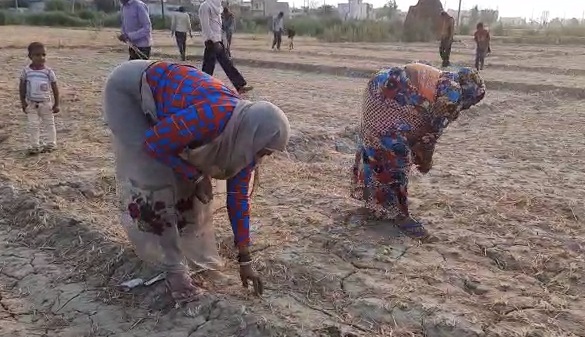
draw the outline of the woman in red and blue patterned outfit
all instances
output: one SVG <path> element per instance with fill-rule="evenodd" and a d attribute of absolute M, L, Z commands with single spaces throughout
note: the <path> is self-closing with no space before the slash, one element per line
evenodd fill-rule
<path fill-rule="evenodd" d="M 148 261 L 161 262 L 167 273 L 167 284 L 174 299 L 180 301 L 192 298 L 198 291 L 191 281 L 185 260 L 212 269 L 220 265 L 211 222 L 212 178 L 227 181 L 227 206 L 236 244 L 239 250 L 240 276 L 245 287 L 251 280 L 257 293 L 262 291 L 261 281 L 251 266 L 249 229 L 250 223 L 249 184 L 255 167 L 263 157 L 275 151 L 284 151 L 289 137 L 290 125 L 282 110 L 268 102 L 251 102 L 243 99 L 235 92 L 216 79 L 191 66 L 159 61 L 134 60 L 121 64 L 108 76 L 104 96 L 104 117 L 111 131 L 115 153 L 117 185 L 124 211 L 121 220 L 139 256 Z M 190 235 L 196 237 L 196 247 L 185 243 L 184 237 Z"/>

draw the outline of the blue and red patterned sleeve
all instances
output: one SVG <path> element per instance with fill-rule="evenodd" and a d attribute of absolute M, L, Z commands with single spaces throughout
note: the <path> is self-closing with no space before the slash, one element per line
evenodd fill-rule
<path fill-rule="evenodd" d="M 212 116 L 208 116 L 204 113 L 200 115 L 195 106 L 191 106 L 183 110 L 162 120 L 145 132 L 144 146 L 148 154 L 166 165 L 171 167 L 177 174 L 184 178 L 189 180 L 198 178 L 201 174 L 196 168 L 178 155 L 192 142 L 205 142 L 212 139 L 216 136 L 218 128 L 218 124 L 224 124 L 229 117 L 228 115 L 217 112 Z"/>
<path fill-rule="evenodd" d="M 237 246 L 248 246 L 250 243 L 250 215 L 249 192 L 249 186 L 256 162 L 252 162 L 235 176 L 227 180 L 227 208 L 234 235 L 234 239 Z"/>

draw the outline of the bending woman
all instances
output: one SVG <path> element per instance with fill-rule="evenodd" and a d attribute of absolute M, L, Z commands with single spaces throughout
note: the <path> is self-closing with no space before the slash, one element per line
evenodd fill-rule
<path fill-rule="evenodd" d="M 141 259 L 160 251 L 160 261 L 167 272 L 167 284 L 175 300 L 186 300 L 197 294 L 184 261 L 190 250 L 202 256 L 204 264 L 219 258 L 211 222 L 212 179 L 227 180 L 227 206 L 236 244 L 239 250 L 240 276 L 245 287 L 252 280 L 256 291 L 261 291 L 261 281 L 251 266 L 249 227 L 250 223 L 249 186 L 253 171 L 261 158 L 275 151 L 284 151 L 291 129 L 283 111 L 269 102 L 252 102 L 244 100 L 218 80 L 193 67 L 161 61 L 157 62 L 138 60 L 126 62 L 115 68 L 106 81 L 104 99 L 104 118 L 112 133 L 115 156 L 117 186 L 123 208 L 122 221 Z M 183 235 L 194 235 L 201 243 L 194 247 L 181 241 Z M 147 247 L 146 237 L 154 238 L 154 244 Z"/>
<path fill-rule="evenodd" d="M 432 158 L 436 143 L 446 126 L 458 118 L 460 111 L 468 109 L 482 100 L 485 94 L 485 85 L 478 73 L 470 68 L 463 68 L 456 72 L 444 72 L 424 63 L 413 63 L 405 66 L 381 70 L 370 80 L 365 91 L 362 110 L 363 114 L 359 134 L 359 144 L 353 169 L 352 190 L 352 197 L 365 202 L 367 208 L 374 217 L 391 220 L 409 237 L 423 241 L 429 238 L 429 233 L 421 223 L 413 219 L 409 213 L 407 196 L 408 174 L 413 162 L 421 173 L 427 173 L 432 167 Z"/>

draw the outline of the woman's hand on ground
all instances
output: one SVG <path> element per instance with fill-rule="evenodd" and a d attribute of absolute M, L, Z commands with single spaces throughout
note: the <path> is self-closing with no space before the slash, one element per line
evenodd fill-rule
<path fill-rule="evenodd" d="M 195 187 L 195 194 L 200 201 L 204 204 L 208 204 L 212 199 L 213 201 L 213 190 L 212 186 L 211 177 L 207 176 L 205 176 Z"/>
<path fill-rule="evenodd" d="M 247 289 L 249 287 L 250 281 L 252 282 L 254 294 L 258 296 L 263 294 L 263 283 L 259 276 L 253 268 L 251 263 L 243 265 L 240 264 L 239 272 L 243 287 Z"/>

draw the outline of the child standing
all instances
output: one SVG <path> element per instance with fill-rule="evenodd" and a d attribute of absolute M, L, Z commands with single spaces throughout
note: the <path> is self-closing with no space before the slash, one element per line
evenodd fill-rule
<path fill-rule="evenodd" d="M 29 143 L 28 154 L 33 155 L 42 152 L 50 152 L 56 149 L 56 128 L 53 114 L 59 113 L 59 92 L 57 84 L 56 76 L 53 70 L 45 66 L 46 52 L 45 46 L 39 42 L 32 42 L 28 47 L 28 56 L 31 61 L 30 65 L 24 68 L 21 74 L 19 90 L 22 109 L 27 116 L 28 121 Z M 42 144 L 40 141 L 40 131 L 41 123 L 46 135 L 47 142 Z"/>
<path fill-rule="evenodd" d="M 294 38 L 296 34 L 296 33 L 293 27 L 289 27 L 288 29 L 287 27 L 287 33 L 289 41 L 289 50 L 295 49 L 294 48 Z"/>
<path fill-rule="evenodd" d="M 483 23 L 479 22 L 476 27 L 477 29 L 473 36 L 477 46 L 476 49 L 476 53 L 475 66 L 478 71 L 484 69 L 485 56 L 491 52 L 490 47 L 490 36 L 489 31 L 485 29 Z"/>

